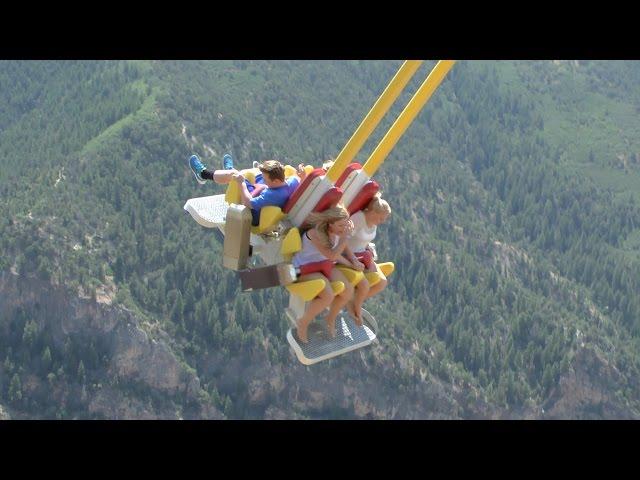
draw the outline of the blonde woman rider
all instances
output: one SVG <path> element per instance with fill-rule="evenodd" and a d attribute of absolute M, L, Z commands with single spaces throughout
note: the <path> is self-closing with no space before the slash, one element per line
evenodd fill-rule
<path fill-rule="evenodd" d="M 357 297 L 347 305 L 347 308 L 352 315 L 361 322 L 361 309 L 363 301 L 368 298 L 381 292 L 387 286 L 387 280 L 385 276 L 377 265 L 373 260 L 373 253 L 369 248 L 369 243 L 375 239 L 377 231 L 377 226 L 385 222 L 391 213 L 391 209 L 387 201 L 381 198 L 380 192 L 378 192 L 369 203 L 366 208 L 355 213 L 350 218 L 354 226 L 353 232 L 347 240 L 347 248 L 345 251 L 348 259 L 353 263 L 357 260 L 363 263 L 366 272 L 373 272 L 377 271 L 382 278 L 377 284 L 369 288 L 366 296 L 359 302 Z M 359 283 L 368 283 L 366 278 Z"/>
<path fill-rule="evenodd" d="M 302 183 L 308 175 L 307 171 L 313 170 L 313 167 L 307 166 L 302 163 L 298 165 L 297 171 L 297 175 Z M 330 159 L 323 162 L 322 168 L 325 173 L 333 166 L 334 160 Z"/>
<path fill-rule="evenodd" d="M 327 329 L 330 337 L 335 338 L 335 322 L 338 314 L 354 294 L 354 288 L 340 271 L 334 267 L 338 263 L 354 268 L 358 268 L 357 264 L 349 261 L 342 255 L 347 245 L 347 240 L 353 229 L 353 225 L 349 218 L 349 214 L 344 206 L 339 205 L 321 212 L 309 214 L 306 223 L 309 227 L 302 235 L 302 248 L 292 259 L 293 265 L 300 270 L 301 275 L 298 280 L 304 281 L 318 278 L 328 280 L 327 284 L 318 297 L 311 301 L 302 317 L 297 320 L 297 335 L 301 342 L 308 343 L 307 328 L 316 316 L 329 306 L 329 311 L 326 317 Z M 346 287 L 340 295 L 334 295 L 330 285 L 330 281 L 342 281 Z"/>

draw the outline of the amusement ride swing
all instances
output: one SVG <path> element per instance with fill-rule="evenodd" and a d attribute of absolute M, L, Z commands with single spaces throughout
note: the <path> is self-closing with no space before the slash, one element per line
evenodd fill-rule
<path fill-rule="evenodd" d="M 259 226 L 251 226 L 251 210 L 241 203 L 238 183 L 231 181 L 225 194 L 189 199 L 183 208 L 203 227 L 219 229 L 223 236 L 223 265 L 238 272 L 244 291 L 283 285 L 289 292 L 290 298 L 286 314 L 292 325 L 287 334 L 287 339 L 300 362 L 309 365 L 367 346 L 377 338 L 378 326 L 373 316 L 362 308 L 363 326 L 357 326 L 351 317 L 341 312 L 336 321 L 337 332 L 336 339 L 323 335 L 320 315 L 308 328 L 309 343 L 299 342 L 294 334 L 297 319 L 303 315 L 307 304 L 326 287 L 325 280 L 319 279 L 297 282 L 299 274 L 291 263 L 292 256 L 302 248 L 300 229 L 310 212 L 320 212 L 341 202 L 351 215 L 365 208 L 379 189 L 379 185 L 371 179 L 406 130 L 441 83 L 456 61 L 442 60 L 438 62 L 364 164 L 351 163 L 371 134 L 421 65 L 422 61 L 406 60 L 400 68 L 326 173 L 323 169 L 310 170 L 304 181 L 299 185 L 283 208 L 268 206 L 260 210 Z M 365 277 L 372 286 L 382 279 L 377 272 L 362 272 L 339 265 L 339 269 L 354 287 Z M 387 278 L 395 269 L 392 261 L 377 264 Z M 254 168 L 240 171 L 252 184 L 260 170 Z M 338 294 L 344 290 L 344 284 L 338 281 L 330 283 L 334 293 Z M 286 164 L 285 177 L 296 175 L 296 168 Z M 266 266 L 250 268 L 249 259 L 254 265 L 258 257 Z M 371 244 L 376 263 L 375 246 Z"/>

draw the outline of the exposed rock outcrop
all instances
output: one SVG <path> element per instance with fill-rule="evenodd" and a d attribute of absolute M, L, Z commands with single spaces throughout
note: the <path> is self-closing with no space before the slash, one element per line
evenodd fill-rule
<path fill-rule="evenodd" d="M 103 370 L 97 373 L 100 382 L 89 385 L 63 385 L 26 374 L 22 376 L 22 393 L 28 397 L 50 393 L 53 404 L 67 405 L 71 401 L 84 418 L 137 419 L 225 418 L 202 389 L 200 378 L 216 387 L 217 393 L 232 400 L 231 418 L 281 419 L 326 418 L 390 419 L 523 418 L 638 418 L 637 412 L 624 404 L 616 393 L 629 387 L 617 368 L 596 349 L 589 346 L 578 348 L 567 370 L 542 406 L 531 406 L 505 412 L 488 403 L 472 385 L 452 383 L 429 374 L 424 369 L 419 350 L 386 332 L 385 342 L 337 359 L 310 367 L 300 365 L 291 352 L 291 363 L 271 363 L 268 341 L 264 346 L 223 355 L 213 350 L 199 361 L 197 373 L 180 358 L 170 336 L 160 328 L 121 306 L 102 303 L 78 296 L 40 280 L 6 272 L 0 275 L 0 318 L 10 318 L 17 308 L 26 308 L 40 329 L 47 328 L 54 348 L 62 349 L 69 336 L 99 340 L 107 352 Z M 0 404 L 0 419 L 34 417 L 17 411 L 12 417 Z M 8 323 L 0 323 L 0 335 Z"/>
<path fill-rule="evenodd" d="M 8 318 L 19 308 L 27 309 L 40 329 L 48 328 L 55 348 L 62 349 L 69 336 L 98 340 L 107 350 L 106 369 L 100 374 L 105 378 L 101 385 L 86 389 L 84 394 L 87 411 L 93 416 L 103 418 L 179 418 L 183 416 L 195 416 L 209 418 L 223 418 L 223 414 L 210 404 L 195 372 L 178 357 L 172 348 L 169 336 L 158 327 L 147 325 L 132 312 L 120 306 L 113 306 L 72 295 L 69 291 L 40 280 L 6 272 L 0 274 L 0 317 Z M 137 386 L 136 392 L 148 392 L 139 397 L 129 391 L 132 385 Z M 176 406 L 190 405 L 190 412 L 180 412 Z M 145 396 L 157 397 L 153 406 Z"/>
<path fill-rule="evenodd" d="M 636 419 L 640 418 L 633 410 L 616 398 L 615 393 L 624 387 L 624 379 L 620 372 L 596 350 L 590 347 L 579 348 L 568 371 L 561 376 L 557 386 L 552 392 L 544 406 L 543 418 L 560 419 Z"/>

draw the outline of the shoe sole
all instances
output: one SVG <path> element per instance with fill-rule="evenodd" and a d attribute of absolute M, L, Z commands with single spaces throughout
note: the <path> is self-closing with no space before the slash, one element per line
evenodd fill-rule
<path fill-rule="evenodd" d="M 196 172 L 193 168 L 191 164 L 191 156 L 189 160 L 188 159 L 188 164 L 190 169 L 194 175 L 198 183 L 202 185 L 206 184 L 206 181 L 200 178 Z"/>

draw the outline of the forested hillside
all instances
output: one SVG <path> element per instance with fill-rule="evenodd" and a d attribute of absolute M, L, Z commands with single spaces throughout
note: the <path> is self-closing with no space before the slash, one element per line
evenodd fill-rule
<path fill-rule="evenodd" d="M 194 152 L 215 169 L 226 151 L 233 153 L 239 167 L 272 157 L 291 164 L 316 164 L 337 154 L 402 62 L 398 61 L 0 61 L 0 418 L 396 418 L 638 418 L 640 414 L 640 303 L 639 299 L 640 202 L 640 66 L 639 62 L 563 61 L 459 61 L 375 176 L 393 210 L 389 223 L 379 228 L 376 243 L 380 258 L 397 265 L 387 290 L 366 304 L 380 325 L 379 344 L 309 367 L 299 364 L 285 339 L 287 296 L 281 288 L 241 293 L 236 275 L 221 267 L 221 247 L 212 232 L 197 225 L 181 208 L 188 198 L 224 192 L 221 186 L 196 184 L 186 162 Z M 358 159 L 363 162 L 435 63 L 428 60 L 364 148 Z"/>

